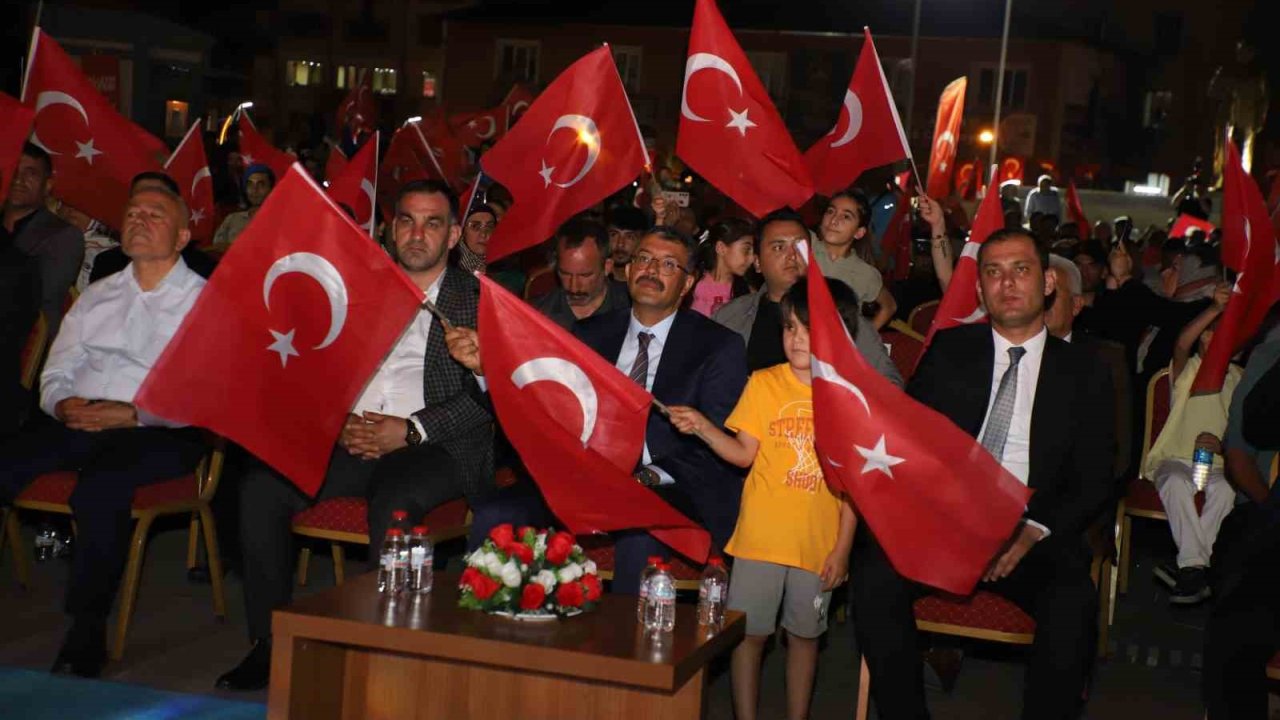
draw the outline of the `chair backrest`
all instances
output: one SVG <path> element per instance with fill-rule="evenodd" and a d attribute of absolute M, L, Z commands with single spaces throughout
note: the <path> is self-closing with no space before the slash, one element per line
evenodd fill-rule
<path fill-rule="evenodd" d="M 533 300 L 557 288 L 557 277 L 550 266 L 544 266 L 531 272 L 525 284 L 524 295 L 524 300 Z"/>
<path fill-rule="evenodd" d="M 1142 455 L 1142 462 L 1138 469 L 1140 474 L 1145 463 L 1148 453 L 1155 439 L 1162 430 L 1168 418 L 1172 401 L 1170 373 L 1169 368 L 1164 368 L 1155 374 L 1148 383 L 1145 405 L 1145 413 Z"/>
<path fill-rule="evenodd" d="M 21 372 L 19 380 L 22 386 L 28 390 L 33 388 L 41 367 L 48 344 L 48 323 L 43 313 L 37 313 L 37 319 L 28 336 L 20 357 L 20 364 Z"/>
<path fill-rule="evenodd" d="M 922 337 L 927 336 L 930 327 L 937 312 L 940 301 L 936 300 L 920 304 L 912 310 L 908 317 L 908 324 L 912 330 Z"/>
<path fill-rule="evenodd" d="M 910 378 L 924 349 L 923 339 L 908 327 L 901 325 L 900 321 L 894 321 L 890 328 L 881 332 L 881 337 L 889 347 L 889 355 L 905 381 Z"/>

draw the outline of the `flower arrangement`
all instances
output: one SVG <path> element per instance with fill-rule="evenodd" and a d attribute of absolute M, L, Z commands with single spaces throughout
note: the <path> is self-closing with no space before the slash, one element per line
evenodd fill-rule
<path fill-rule="evenodd" d="M 466 567 L 459 581 L 459 607 L 494 613 L 508 613 L 526 616 L 566 616 L 592 609 L 601 597 L 602 589 L 595 563 L 587 558 L 571 533 L 523 527 L 516 530 L 510 523 L 494 527 L 483 545 L 466 557 Z"/>

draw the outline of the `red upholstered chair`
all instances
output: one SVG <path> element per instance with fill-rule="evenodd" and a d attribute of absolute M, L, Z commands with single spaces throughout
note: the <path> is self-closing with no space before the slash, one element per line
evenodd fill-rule
<path fill-rule="evenodd" d="M 330 541 L 336 585 L 345 582 L 345 552 L 343 543 L 366 545 L 370 544 L 366 499 L 359 497 L 340 497 L 322 501 L 293 516 L 292 531 L 298 535 Z M 470 528 L 471 514 L 465 499 L 459 498 L 448 502 L 430 511 L 423 520 L 429 529 L 429 536 L 434 544 L 465 536 Z M 301 551 L 298 567 L 298 585 L 305 585 L 307 581 L 311 549 L 305 546 Z"/>
<path fill-rule="evenodd" d="M 539 297 L 555 289 L 558 285 L 558 280 L 553 268 L 547 264 L 530 272 L 526 281 L 523 297 L 528 301 Z"/>
<path fill-rule="evenodd" d="M 1126 495 L 1117 506 L 1116 534 L 1119 547 L 1118 592 L 1127 593 L 1130 567 L 1131 518 L 1138 517 L 1167 521 L 1167 516 L 1153 482 L 1142 474 L 1150 448 L 1164 426 L 1170 412 L 1171 390 L 1171 377 L 1167 368 L 1155 374 L 1148 384 L 1143 436 L 1143 447 L 1138 474 L 1129 481 Z"/>
<path fill-rule="evenodd" d="M 927 337 L 929 329 L 936 314 L 940 301 L 935 300 L 920 304 L 910 312 L 907 323 L 912 330 L 922 337 Z"/>
<path fill-rule="evenodd" d="M 131 516 L 136 521 L 130 545 L 114 638 L 110 650 L 111 659 L 121 659 L 137 596 L 149 529 L 155 518 L 166 515 L 190 515 L 188 558 L 188 571 L 196 565 L 196 544 L 201 527 L 208 556 L 215 616 L 225 618 L 225 601 L 222 582 L 223 578 L 215 524 L 209 504 L 215 494 L 222 470 L 224 457 L 224 442 L 217 437 L 193 474 L 141 487 L 134 492 Z M 55 472 L 38 477 L 20 494 L 6 514 L 4 535 L 11 544 L 18 578 L 24 588 L 28 583 L 26 551 L 22 544 L 16 509 L 72 515 L 69 501 L 77 480 L 75 472 Z"/>
<path fill-rule="evenodd" d="M 607 535 L 578 536 L 578 543 L 588 558 L 596 563 L 598 575 L 603 580 L 612 580 L 614 576 L 614 541 Z M 694 564 L 677 554 L 672 557 L 671 566 L 677 590 L 697 590 L 700 584 L 703 568 Z"/>
<path fill-rule="evenodd" d="M 889 327 L 881 331 L 882 340 L 889 346 L 889 355 L 905 381 L 911 377 L 920 357 L 924 350 L 924 337 L 913 330 L 906 324 L 899 320 L 894 320 Z"/>

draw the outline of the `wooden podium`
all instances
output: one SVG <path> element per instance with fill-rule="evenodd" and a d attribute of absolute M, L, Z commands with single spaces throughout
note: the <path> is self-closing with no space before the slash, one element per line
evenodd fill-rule
<path fill-rule="evenodd" d="M 719 633 L 698 627 L 693 605 L 677 605 L 676 630 L 656 640 L 646 635 L 635 620 L 635 596 L 605 595 L 595 610 L 574 618 L 540 622 L 523 622 L 458 608 L 457 575 L 439 573 L 432 593 L 389 602 L 377 594 L 375 573 L 368 573 L 273 614 L 274 637 L 268 718 L 404 720 L 408 718 L 461 720 L 467 718 L 517 718 L 521 720 L 701 718 L 705 668 L 713 658 L 732 649 L 744 636 L 745 615 L 731 611 Z"/>

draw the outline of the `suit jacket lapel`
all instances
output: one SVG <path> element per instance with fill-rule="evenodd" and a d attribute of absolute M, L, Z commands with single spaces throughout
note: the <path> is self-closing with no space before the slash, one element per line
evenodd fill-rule
<path fill-rule="evenodd" d="M 678 310 L 665 342 L 657 373 L 651 391 L 655 398 L 661 398 L 667 387 L 677 380 L 689 376 L 684 362 L 690 354 L 680 352 L 677 348 L 691 348 L 693 339 L 691 335 L 693 327 L 687 320 L 683 312 Z"/>

